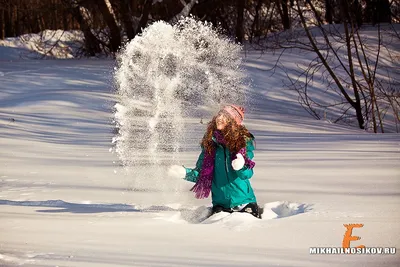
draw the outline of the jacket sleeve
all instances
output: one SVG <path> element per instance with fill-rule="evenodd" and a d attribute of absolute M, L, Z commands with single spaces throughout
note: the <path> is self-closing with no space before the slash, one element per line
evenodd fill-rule
<path fill-rule="evenodd" d="M 242 179 L 244 180 L 249 179 L 253 176 L 253 169 L 248 168 L 246 165 L 241 169 L 236 171 L 237 176 Z M 253 159 L 254 155 L 254 148 L 253 139 L 249 139 L 246 143 L 246 155 L 249 159 Z"/>
<path fill-rule="evenodd" d="M 199 177 L 201 168 L 203 163 L 204 155 L 204 149 L 202 149 L 202 151 L 200 154 L 196 163 L 196 167 L 193 169 L 185 167 L 186 171 L 186 175 L 184 179 L 185 180 L 196 183 Z"/>

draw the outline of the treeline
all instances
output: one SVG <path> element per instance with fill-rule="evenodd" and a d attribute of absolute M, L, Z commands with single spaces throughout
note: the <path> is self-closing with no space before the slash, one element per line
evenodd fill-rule
<path fill-rule="evenodd" d="M 239 42 L 246 40 L 252 41 L 269 33 L 290 29 L 299 25 L 298 12 L 294 12 L 297 2 L 306 12 L 309 8 L 309 3 L 316 7 L 322 22 L 327 23 L 342 23 L 341 9 L 343 5 L 343 0 L 278 0 L 0 0 L 0 39 L 17 36 L 28 33 L 37 33 L 47 29 L 54 30 L 70 30 L 77 29 L 83 31 L 85 38 L 85 49 L 88 55 L 93 55 L 105 48 L 114 53 L 125 42 L 133 38 L 149 23 L 159 20 L 172 22 L 182 16 L 191 14 L 202 20 L 207 20 L 223 29 L 226 34 L 234 38 Z M 354 19 L 359 26 L 366 23 L 371 24 L 400 22 L 400 6 L 397 0 L 350 0 L 346 3 L 350 8 L 348 12 Z"/>

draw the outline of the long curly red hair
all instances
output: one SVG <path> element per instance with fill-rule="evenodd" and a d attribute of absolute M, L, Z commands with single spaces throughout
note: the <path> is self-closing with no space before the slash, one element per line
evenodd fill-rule
<path fill-rule="evenodd" d="M 254 138 L 253 136 L 247 129 L 244 125 L 238 125 L 230 116 L 226 116 L 227 120 L 227 124 L 223 130 L 221 130 L 223 136 L 226 143 L 226 146 L 231 153 L 237 153 L 241 148 L 246 147 L 246 138 Z M 207 129 L 205 133 L 201 142 L 201 146 L 204 148 L 207 153 L 211 154 L 215 148 L 215 144 L 213 140 L 212 141 L 213 134 L 217 129 L 216 123 L 216 119 L 218 116 L 217 114 L 208 124 Z"/>

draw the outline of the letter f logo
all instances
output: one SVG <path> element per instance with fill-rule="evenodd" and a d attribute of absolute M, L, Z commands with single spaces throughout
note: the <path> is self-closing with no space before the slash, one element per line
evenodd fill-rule
<path fill-rule="evenodd" d="M 353 241 L 359 240 L 362 239 L 358 236 L 352 236 L 352 232 L 353 228 L 361 228 L 365 225 L 361 224 L 344 224 L 344 225 L 347 229 L 344 235 L 342 246 L 344 248 L 349 248 L 350 246 L 350 242 Z M 358 248 L 365 248 L 364 244 L 359 246 L 356 247 Z"/>

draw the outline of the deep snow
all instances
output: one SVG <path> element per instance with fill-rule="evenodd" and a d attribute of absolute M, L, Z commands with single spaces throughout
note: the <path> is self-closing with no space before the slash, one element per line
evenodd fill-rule
<path fill-rule="evenodd" d="M 248 107 L 245 123 L 258 140 L 255 155 L 256 167 L 252 183 L 259 202 L 266 207 L 264 219 L 258 220 L 246 214 L 220 214 L 198 224 L 198 217 L 211 200 L 195 200 L 188 190 L 192 184 L 179 180 L 170 180 L 171 187 L 165 190 L 131 191 L 134 178 L 128 175 L 120 165 L 117 155 L 109 152 L 114 134 L 113 109 L 116 100 L 111 85 L 113 64 L 112 60 L 49 60 L 41 61 L 9 60 L 16 50 L 1 48 L 0 60 L 0 266 L 247 266 L 395 266 L 399 264 L 399 255 L 309 255 L 309 247 L 340 247 L 345 231 L 344 223 L 363 223 L 365 227 L 354 230 L 353 234 L 362 237 L 351 245 L 400 247 L 399 209 L 400 199 L 400 136 L 396 134 L 370 134 L 358 129 L 314 120 L 298 105 L 294 92 L 281 89 L 279 73 L 271 76 L 264 71 L 271 63 L 269 55 L 247 54 L 243 64 L 253 82 L 248 91 L 252 106 Z M 189 117 L 186 122 L 192 134 L 180 157 L 181 164 L 193 167 L 199 151 L 198 146 L 204 128 L 199 117 Z"/>

